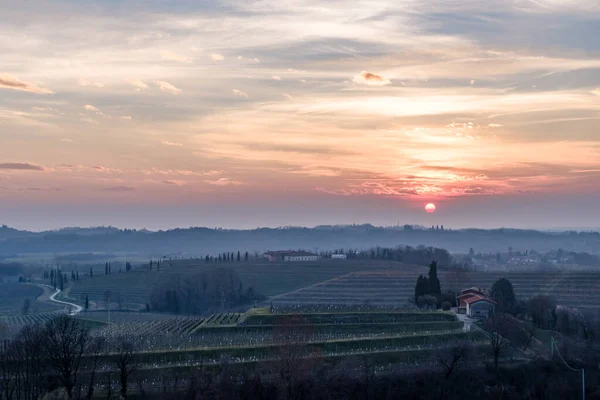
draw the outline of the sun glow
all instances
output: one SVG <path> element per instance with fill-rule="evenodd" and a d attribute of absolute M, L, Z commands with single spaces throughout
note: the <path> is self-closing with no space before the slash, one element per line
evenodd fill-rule
<path fill-rule="evenodd" d="M 431 213 L 435 212 L 436 210 L 436 206 L 432 203 L 428 203 L 425 207 L 426 212 Z"/>

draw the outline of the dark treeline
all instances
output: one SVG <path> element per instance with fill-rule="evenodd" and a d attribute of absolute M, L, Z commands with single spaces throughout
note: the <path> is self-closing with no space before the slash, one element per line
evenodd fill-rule
<path fill-rule="evenodd" d="M 234 248 L 253 253 L 276 249 L 302 248 L 313 251 L 318 248 L 323 250 L 344 249 L 363 249 L 377 246 L 392 247 L 402 244 L 415 247 L 421 244 L 447 249 L 452 252 L 468 252 L 471 247 L 482 253 L 504 251 L 509 247 L 516 251 L 535 249 L 539 251 L 548 251 L 559 248 L 569 251 L 596 253 L 600 252 L 600 232 L 562 232 L 558 233 L 529 230 L 502 229 L 486 230 L 475 229 L 453 230 L 447 227 L 443 230 L 422 229 L 410 226 L 378 227 L 368 225 L 322 226 L 311 228 L 290 227 L 284 228 L 262 228 L 250 230 L 236 230 L 201 228 L 178 229 L 153 232 L 145 230 L 121 230 L 114 228 L 77 228 L 39 233 L 15 230 L 7 227 L 0 229 L 0 257 L 23 253 L 51 253 L 132 252 L 158 256 L 175 253 L 185 253 L 196 256 L 227 252 Z M 327 248 L 322 247 L 327 242 Z"/>
<path fill-rule="evenodd" d="M 440 267 L 452 267 L 457 263 L 446 249 L 431 247 L 419 246 L 415 247 L 407 246 L 397 246 L 395 247 L 375 247 L 368 250 L 358 251 L 349 251 L 345 252 L 349 259 L 363 259 L 386 260 L 390 260 L 402 262 L 408 264 L 412 264 L 426 266 L 430 264 L 431 260 L 435 259 Z M 341 252 L 344 253 L 343 249 Z"/>
<path fill-rule="evenodd" d="M 149 308 L 155 311 L 192 315 L 204 313 L 221 308 L 229 308 L 251 303 L 256 300 L 263 300 L 262 296 L 254 291 L 253 287 L 244 287 L 236 272 L 229 268 L 220 267 L 192 275 L 172 275 L 165 281 L 154 287 L 150 299 Z"/>

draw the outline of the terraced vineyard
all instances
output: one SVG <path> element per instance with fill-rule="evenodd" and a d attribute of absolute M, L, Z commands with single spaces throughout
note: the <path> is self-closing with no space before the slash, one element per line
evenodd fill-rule
<path fill-rule="evenodd" d="M 62 314 L 61 310 L 56 312 L 32 314 L 26 315 L 17 315 L 0 317 L 0 325 L 4 326 L 6 330 L 5 332 L 0 332 L 0 338 L 7 338 L 12 336 L 19 332 L 23 327 L 36 324 L 43 324 L 47 321 L 61 314 Z"/>
<path fill-rule="evenodd" d="M 321 260 L 317 262 L 289 263 L 251 262 L 216 263 L 207 264 L 202 260 L 177 260 L 170 262 L 165 261 L 161 267 L 160 271 L 154 270 L 137 269 L 126 273 L 96 276 L 92 279 L 87 278 L 75 283 L 66 291 L 69 298 L 82 304 L 86 294 L 92 302 L 104 308 L 104 294 L 107 289 L 114 294 L 120 293 L 124 308 L 139 309 L 144 307 L 150 296 L 153 287 L 162 282 L 170 275 L 175 273 L 186 275 L 196 274 L 206 268 L 227 267 L 236 271 L 245 287 L 253 287 L 255 291 L 265 296 L 269 297 L 278 295 L 344 275 L 350 272 L 372 269 L 410 270 L 413 276 L 419 275 L 416 271 L 426 271 L 422 268 L 409 266 L 395 262 L 377 261 L 361 261 L 347 260 L 343 261 L 329 260 Z"/>
<path fill-rule="evenodd" d="M 273 298 L 273 304 L 280 306 L 318 304 L 322 305 L 367 304 L 386 306 L 395 306 L 408 303 L 414 294 L 416 274 L 403 271 L 359 271 Z M 559 304 L 583 308 L 600 307 L 600 273 L 582 272 L 552 272 L 544 273 L 536 272 L 494 273 L 472 272 L 461 275 L 459 282 L 456 282 L 456 276 L 451 273 L 441 271 L 440 276 L 443 291 L 445 282 L 454 282 L 453 286 L 463 288 L 474 286 L 490 289 L 496 279 L 507 278 L 512 282 L 517 297 L 527 299 L 539 294 L 553 295 Z"/>

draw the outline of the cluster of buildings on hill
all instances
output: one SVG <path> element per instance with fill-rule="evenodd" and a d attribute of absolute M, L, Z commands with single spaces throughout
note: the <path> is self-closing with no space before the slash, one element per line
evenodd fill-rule
<path fill-rule="evenodd" d="M 315 261 L 321 258 L 319 255 L 305 251 L 282 250 L 278 251 L 268 251 L 262 255 L 268 260 L 272 262 L 279 261 L 290 262 L 311 261 Z M 345 254 L 332 254 L 331 257 L 333 259 L 343 260 L 347 258 Z"/>

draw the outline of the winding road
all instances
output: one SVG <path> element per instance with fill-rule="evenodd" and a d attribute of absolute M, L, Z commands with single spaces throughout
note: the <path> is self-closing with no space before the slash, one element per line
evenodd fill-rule
<path fill-rule="evenodd" d="M 71 315 L 75 315 L 79 313 L 84 309 L 80 306 L 76 304 L 56 299 L 56 296 L 61 293 L 61 290 L 57 288 L 55 292 L 53 294 L 49 296 L 48 300 L 52 302 L 70 307 L 71 309 L 69 313 Z M 44 288 L 48 288 L 52 290 L 54 289 L 52 286 L 43 284 L 38 284 L 36 285 Z"/>

